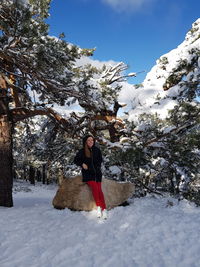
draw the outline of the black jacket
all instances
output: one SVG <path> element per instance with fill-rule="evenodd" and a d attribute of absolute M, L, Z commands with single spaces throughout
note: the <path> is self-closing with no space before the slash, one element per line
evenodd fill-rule
<path fill-rule="evenodd" d="M 85 156 L 84 150 L 83 148 L 79 150 L 74 159 L 74 163 L 82 168 L 82 172 L 83 182 L 92 181 L 101 182 L 102 180 L 102 174 L 101 170 L 102 156 L 100 149 L 95 146 L 94 145 L 91 149 L 91 157 L 89 158 Z M 83 162 L 84 163 L 88 166 L 88 170 L 83 169 L 82 166 Z"/>

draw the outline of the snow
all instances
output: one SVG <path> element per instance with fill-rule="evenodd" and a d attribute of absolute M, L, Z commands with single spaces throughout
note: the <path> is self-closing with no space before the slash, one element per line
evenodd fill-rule
<path fill-rule="evenodd" d="M 120 168 L 118 166 L 114 165 L 115 166 L 111 166 L 110 165 L 109 170 L 113 175 L 116 174 L 120 174 L 121 172 Z"/>
<path fill-rule="evenodd" d="M 121 97 L 125 98 L 125 95 L 132 99 L 132 109 L 129 113 L 129 121 L 136 121 L 138 116 L 143 113 L 148 113 L 153 114 L 157 113 L 158 116 L 163 119 L 168 116 L 168 111 L 173 108 L 178 103 L 178 99 L 182 91 L 186 90 L 185 86 L 181 86 L 180 83 L 169 88 L 169 90 L 163 90 L 163 87 L 167 80 L 173 72 L 179 68 L 180 64 L 184 62 L 190 65 L 193 59 L 194 61 L 200 49 L 200 41 L 199 37 L 200 31 L 200 19 L 197 19 L 192 25 L 192 30 L 187 33 L 184 41 L 176 48 L 163 55 L 156 61 L 156 65 L 150 70 L 141 86 L 137 87 L 128 87 L 124 83 L 122 89 L 120 96 L 120 100 L 121 102 Z M 193 81 L 198 80 L 197 78 L 200 72 L 199 68 L 195 68 L 188 73 L 184 68 L 179 72 L 183 75 L 182 80 L 190 81 L 190 78 L 194 76 Z M 198 61 L 199 66 L 199 58 Z"/>
<path fill-rule="evenodd" d="M 177 128 L 174 126 L 166 126 L 168 127 L 164 127 L 164 128 L 160 130 L 163 130 L 164 135 L 165 134 L 169 133 L 175 129 Z"/>
<path fill-rule="evenodd" d="M 26 6 L 27 5 L 29 4 L 29 0 L 19 0 L 20 3 Z M 11 2 L 17 1 L 15 0 L 11 0 Z"/>
<path fill-rule="evenodd" d="M 134 77 L 138 74 L 136 72 L 132 72 L 127 75 L 127 76 L 132 77 Z"/>
<path fill-rule="evenodd" d="M 0 249 L 1 253 L 0 262 L 0 267 L 25 267 L 30 266 L 39 267 L 52 267 L 57 266 L 61 267 L 72 266 L 90 267 L 99 266 L 109 267 L 114 266 L 118 267 L 147 266 L 159 267 L 162 266 L 191 267 L 199 266 L 200 258 L 200 243 L 199 239 L 200 233 L 200 208 L 184 200 L 179 202 L 175 199 L 168 197 L 154 197 L 150 196 L 130 200 L 130 205 L 125 207 L 118 207 L 109 211 L 109 218 L 105 221 L 96 218 L 95 211 L 89 212 L 74 212 L 67 209 L 63 210 L 57 210 L 53 208 L 51 203 L 57 189 L 56 186 L 48 186 L 39 185 L 33 186 L 22 183 L 17 188 L 29 189 L 14 193 L 14 202 L 15 204 L 13 208 L 0 208 Z"/>

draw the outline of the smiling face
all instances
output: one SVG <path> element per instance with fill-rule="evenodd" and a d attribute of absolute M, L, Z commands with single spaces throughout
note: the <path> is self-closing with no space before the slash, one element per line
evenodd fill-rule
<path fill-rule="evenodd" d="M 86 143 L 89 149 L 90 148 L 94 145 L 94 139 L 92 137 L 88 137 L 86 141 Z"/>

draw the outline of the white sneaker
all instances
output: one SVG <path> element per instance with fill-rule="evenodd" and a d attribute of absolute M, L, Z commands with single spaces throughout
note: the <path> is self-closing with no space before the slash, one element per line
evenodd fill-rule
<path fill-rule="evenodd" d="M 102 212 L 102 217 L 103 219 L 107 219 L 108 217 L 108 212 L 105 208 Z"/>
<path fill-rule="evenodd" d="M 102 211 L 100 206 L 97 206 L 97 216 L 99 219 L 102 215 Z"/>

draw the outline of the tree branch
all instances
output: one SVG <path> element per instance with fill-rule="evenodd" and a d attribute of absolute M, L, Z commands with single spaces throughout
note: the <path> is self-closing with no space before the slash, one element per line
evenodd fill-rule
<path fill-rule="evenodd" d="M 191 128 L 197 124 L 199 123 L 197 122 L 193 123 L 194 124 L 189 123 L 178 128 L 175 128 L 170 131 L 169 132 L 162 135 L 158 137 L 152 139 L 148 141 L 144 144 L 144 147 L 146 147 L 155 142 L 157 142 L 161 139 L 168 136 L 173 133 L 179 134 L 182 130 L 188 129 Z"/>
<path fill-rule="evenodd" d="M 21 121 L 25 119 L 39 115 L 43 115 L 47 116 L 56 120 L 63 129 L 69 130 L 69 126 L 70 126 L 69 122 L 57 113 L 52 109 L 51 108 L 35 109 L 33 110 L 25 108 L 16 108 L 11 110 L 13 118 L 13 122 L 16 122 Z"/>

